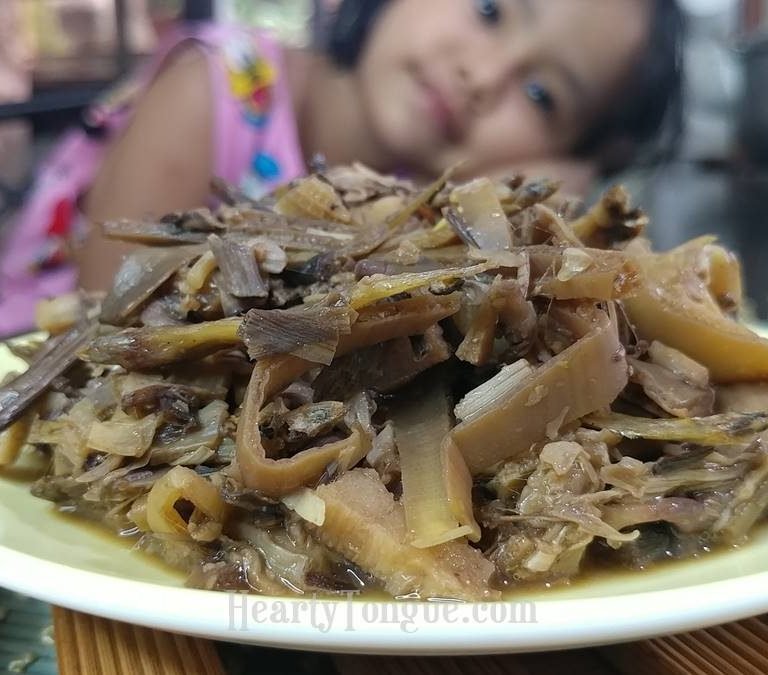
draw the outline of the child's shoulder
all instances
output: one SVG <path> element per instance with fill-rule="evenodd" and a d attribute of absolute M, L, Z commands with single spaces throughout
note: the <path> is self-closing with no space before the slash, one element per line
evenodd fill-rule
<path fill-rule="evenodd" d="M 293 102 L 286 74 L 282 46 L 267 32 L 228 25 L 205 26 L 196 38 L 213 49 L 215 67 L 210 72 L 215 111 L 214 140 L 217 174 L 237 184 L 249 197 L 258 198 L 277 185 L 304 173 L 305 169 L 297 131 Z"/>
<path fill-rule="evenodd" d="M 169 89 L 177 90 L 180 85 L 173 80 L 208 80 L 208 93 L 213 116 L 214 173 L 241 187 L 250 196 L 257 197 L 281 182 L 292 179 L 304 171 L 302 154 L 298 143 L 292 99 L 286 79 L 282 46 L 270 34 L 260 30 L 224 24 L 202 24 L 191 29 L 183 29 L 166 37 L 151 70 L 156 78 L 170 80 Z M 166 69 L 174 71 L 171 77 L 161 78 Z M 166 110 L 170 109 L 163 103 L 160 107 Z"/>

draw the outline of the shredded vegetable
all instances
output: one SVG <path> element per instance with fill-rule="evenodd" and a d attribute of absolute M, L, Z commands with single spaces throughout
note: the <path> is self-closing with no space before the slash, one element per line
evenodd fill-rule
<path fill-rule="evenodd" d="M 254 201 L 217 179 L 213 186 L 221 207 L 174 213 L 155 220 L 105 223 L 107 236 L 145 245 L 124 261 L 107 296 L 73 295 L 44 302 L 37 315 L 50 337 L 10 345 L 30 368 L 0 383 L 0 465 L 5 469 L 32 452 L 46 461 L 47 470 L 31 487 L 34 494 L 121 532 L 137 532 L 137 546 L 187 570 L 191 584 L 208 589 L 294 595 L 382 591 L 396 598 L 494 600 L 524 584 L 552 585 L 580 577 L 594 563 L 644 567 L 657 560 L 701 555 L 715 546 L 744 543 L 768 509 L 768 342 L 736 321 L 744 295 L 737 258 L 708 236 L 659 254 L 641 236 L 648 219 L 617 186 L 575 220 L 550 181 L 477 179 L 461 185 L 445 174 L 425 188 L 357 166 L 330 168 Z"/>

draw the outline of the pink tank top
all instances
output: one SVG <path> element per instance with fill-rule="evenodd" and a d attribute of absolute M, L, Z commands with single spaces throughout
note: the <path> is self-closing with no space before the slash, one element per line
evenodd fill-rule
<path fill-rule="evenodd" d="M 0 338 L 20 333 L 34 328 L 34 309 L 37 301 L 76 289 L 77 271 L 67 262 L 69 242 L 83 222 L 77 208 L 79 198 L 86 193 L 98 170 L 109 142 L 129 123 L 134 103 L 176 49 L 191 46 L 201 49 L 208 59 L 214 106 L 213 144 L 215 150 L 213 174 L 239 186 L 249 196 L 257 198 L 280 183 L 294 179 L 305 172 L 290 93 L 284 76 L 283 55 L 278 44 L 263 33 L 229 26 L 202 24 L 177 30 L 166 38 L 152 61 L 135 77 L 112 90 L 86 113 L 87 126 L 67 133 L 39 168 L 32 190 L 11 226 L 0 256 Z"/>

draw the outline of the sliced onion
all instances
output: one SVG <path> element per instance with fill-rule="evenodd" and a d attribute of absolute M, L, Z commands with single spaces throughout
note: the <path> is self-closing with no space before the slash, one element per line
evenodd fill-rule
<path fill-rule="evenodd" d="M 31 427 L 33 419 L 33 411 L 29 411 L 23 416 L 17 420 L 0 432 L 0 467 L 12 465 L 17 459 L 23 447 L 27 440 Z"/>
<path fill-rule="evenodd" d="M 97 466 L 79 475 L 75 480 L 80 483 L 90 483 L 102 479 L 108 474 L 120 467 L 124 461 L 124 457 L 118 454 L 105 454 Z"/>
<path fill-rule="evenodd" d="M 183 435 L 178 439 L 169 443 L 156 443 L 152 448 L 150 464 L 172 464 L 188 462 L 190 454 L 200 452 L 209 457 L 219 448 L 224 432 L 224 424 L 229 416 L 229 410 L 226 402 L 219 400 L 214 400 L 198 412 L 199 428 Z"/>
<path fill-rule="evenodd" d="M 458 203 L 467 226 L 467 233 L 473 243 L 481 249 L 500 250 L 507 250 L 511 248 L 512 242 L 511 227 L 500 201 L 494 184 L 488 178 L 479 178 L 455 189 L 450 196 Z"/>
<path fill-rule="evenodd" d="M 69 329 L 82 319 L 85 313 L 83 298 L 80 292 L 72 292 L 50 299 L 44 299 L 38 302 L 35 309 L 35 322 L 39 330 L 47 332 L 52 335 L 58 335 Z"/>
<path fill-rule="evenodd" d="M 198 259 L 186 272 L 183 277 L 184 280 L 183 291 L 192 294 L 199 292 L 205 285 L 210 277 L 217 268 L 218 264 L 213 251 L 209 250 L 204 253 Z"/>
<path fill-rule="evenodd" d="M 634 526 L 642 523 L 664 521 L 672 523 L 682 532 L 692 532 L 704 530 L 712 524 L 713 517 L 704 503 L 689 498 L 676 496 L 662 497 L 657 496 L 642 500 L 627 500 L 612 504 L 604 505 L 601 510 L 605 521 L 610 525 L 618 529 Z"/>
<path fill-rule="evenodd" d="M 581 248 L 575 248 L 571 247 L 563 250 L 562 257 L 562 264 L 556 276 L 557 281 L 565 282 L 570 280 L 589 269 L 595 263 L 594 259 L 588 252 Z"/>
<path fill-rule="evenodd" d="M 156 414 L 148 415 L 139 420 L 118 410 L 110 421 L 96 421 L 92 425 L 86 441 L 88 448 L 94 451 L 114 454 L 124 456 L 138 457 L 149 449 L 160 421 L 160 416 Z"/>
<path fill-rule="evenodd" d="M 65 456 L 74 467 L 80 467 L 90 451 L 86 443 L 91 428 L 97 419 L 93 403 L 88 399 L 82 399 L 75 403 L 67 414 L 52 420 L 35 419 L 30 429 L 28 440 L 31 444 L 44 444 L 53 445 L 57 451 Z"/>
<path fill-rule="evenodd" d="M 254 249 L 259 266 L 263 271 L 272 274 L 278 274 L 284 271 L 287 263 L 287 256 L 284 250 L 275 242 L 267 238 L 261 237 L 255 237 L 248 240 L 249 245 Z"/>
<path fill-rule="evenodd" d="M 669 370 L 653 362 L 642 361 L 635 359 L 628 359 L 632 370 L 631 381 L 641 385 L 645 394 L 663 410 L 669 414 L 681 418 L 705 416 L 712 414 L 715 397 L 715 392 L 711 387 L 691 384 Z"/>
<path fill-rule="evenodd" d="M 226 506 L 217 488 L 209 481 L 188 468 L 176 466 L 154 483 L 148 495 L 146 509 L 146 521 L 150 531 L 162 534 L 191 535 L 189 523 L 185 522 L 175 507 L 180 498 L 192 503 L 197 514 L 191 528 L 197 525 L 200 529 L 206 521 L 215 525 L 214 529 L 220 531 L 226 510 Z M 216 537 L 205 537 L 210 540 Z"/>
<path fill-rule="evenodd" d="M 282 195 L 275 204 L 275 211 L 284 215 L 339 222 L 347 225 L 352 221 L 349 211 L 332 185 L 317 176 L 313 175 L 299 180 L 297 184 Z"/>
<path fill-rule="evenodd" d="M 300 489 L 281 498 L 282 503 L 291 510 L 298 514 L 304 520 L 317 526 L 322 526 L 325 520 L 325 502 L 317 496 L 315 492 L 307 488 L 300 488 Z"/>

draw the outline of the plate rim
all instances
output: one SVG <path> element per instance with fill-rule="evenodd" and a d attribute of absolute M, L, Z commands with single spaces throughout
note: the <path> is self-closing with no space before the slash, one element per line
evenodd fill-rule
<path fill-rule="evenodd" d="M 768 571 L 676 588 L 603 597 L 556 600 L 535 599 L 537 623 L 474 623 L 460 618 L 471 615 L 473 607 L 515 603 L 507 600 L 484 603 L 457 603 L 459 620 L 452 623 L 427 621 L 427 603 L 411 601 L 351 601 L 346 611 L 352 613 L 349 625 L 364 626 L 364 630 L 333 627 L 326 634 L 307 623 L 246 623 L 243 630 L 224 625 L 232 621 L 230 599 L 265 603 L 267 614 L 280 602 L 287 606 L 306 601 L 301 598 L 230 594 L 226 592 L 177 587 L 129 579 L 52 562 L 0 545 L 0 584 L 9 589 L 63 607 L 137 625 L 221 641 L 245 643 L 259 646 L 325 652 L 394 655 L 475 655 L 542 651 L 579 648 L 627 642 L 703 628 L 742 619 L 768 611 L 768 593 L 754 590 L 768 587 Z M 409 606 L 416 630 L 407 634 L 394 623 L 368 623 L 362 615 L 366 604 Z M 318 599 L 318 603 L 340 604 L 350 601 Z M 659 612 L 659 607 L 674 607 L 674 611 Z M 719 601 L 728 598 L 725 608 Z"/>
<path fill-rule="evenodd" d="M 231 593 L 152 583 L 89 570 L 51 561 L 0 544 L 0 586 L 50 603 L 99 616 L 146 627 L 222 641 L 297 650 L 340 653 L 394 655 L 483 655 L 583 648 L 632 641 L 695 630 L 742 619 L 768 612 L 768 563 L 765 571 L 669 588 L 600 597 L 557 599 L 535 598 L 537 618 L 545 619 L 534 624 L 477 623 L 427 623 L 425 613 L 428 603 L 376 600 L 374 604 L 409 606 L 415 614 L 418 630 L 407 635 L 394 624 L 369 624 L 361 615 L 365 602 L 351 601 L 357 624 L 366 630 L 330 630 L 324 634 L 311 625 L 284 623 L 250 625 L 246 631 L 232 630 L 223 624 L 216 628 L 212 616 L 228 617 Z M 243 595 L 249 602 L 301 604 L 303 598 Z M 461 613 L 489 603 L 464 603 L 458 606 Z M 749 327 L 768 337 L 768 324 Z M 323 603 L 342 603 L 347 601 L 317 599 Z M 501 600 L 493 604 L 509 604 L 515 601 Z"/>

